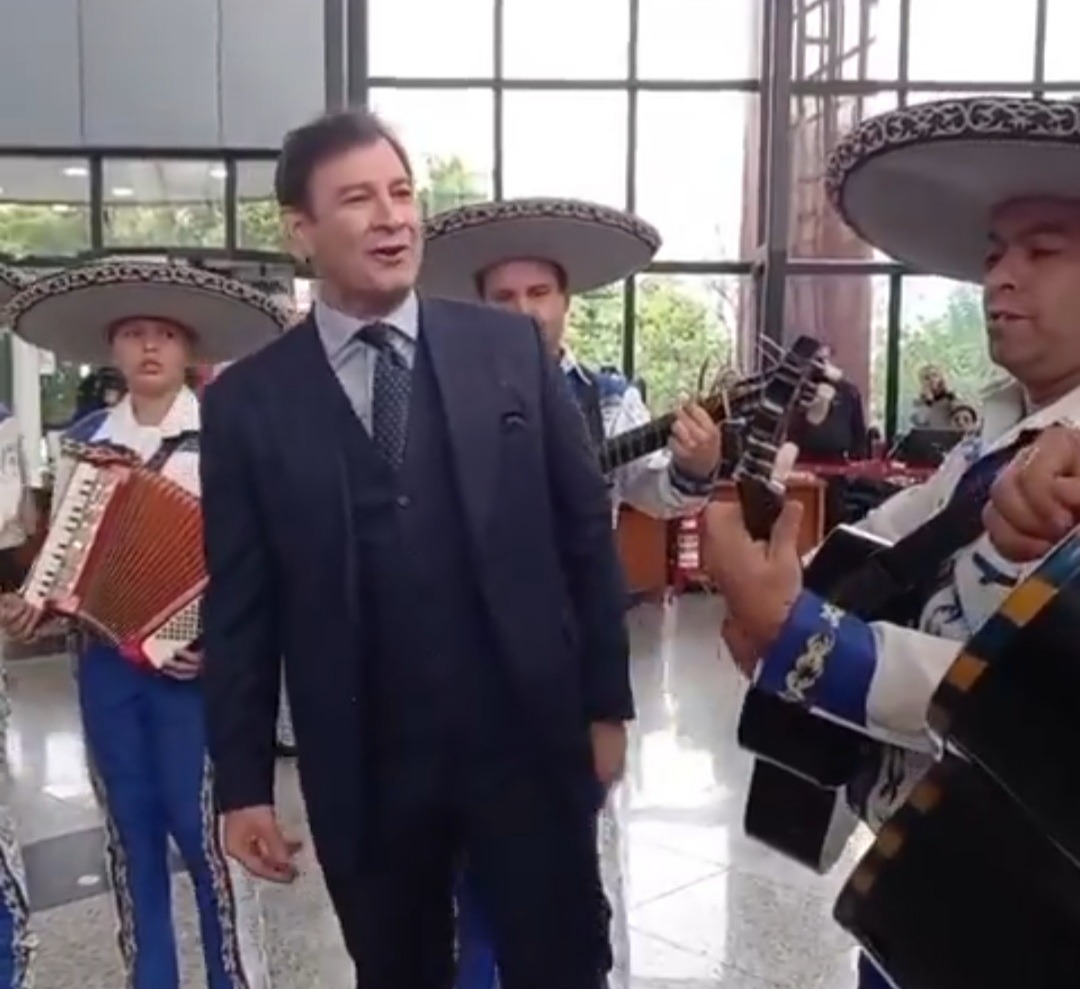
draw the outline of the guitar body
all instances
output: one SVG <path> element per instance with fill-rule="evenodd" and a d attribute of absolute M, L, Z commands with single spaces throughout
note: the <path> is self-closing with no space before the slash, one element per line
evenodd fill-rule
<path fill-rule="evenodd" d="M 956 757 L 937 764 L 913 791 L 905 805 L 890 819 L 843 889 L 834 910 L 835 919 L 858 940 L 870 957 L 898 989 L 1075 989 L 1080 983 L 1080 878 L 1026 814 L 983 773 Z"/>
<path fill-rule="evenodd" d="M 870 738 L 779 697 L 751 687 L 744 702 L 738 728 L 739 745 L 756 755 L 743 818 L 747 835 L 823 875 L 835 864 L 859 820 L 850 809 L 845 788 L 862 774 L 876 774 L 882 754 L 882 746 Z M 848 526 L 839 526 L 830 533 L 807 567 L 803 578 L 807 589 L 868 619 L 888 618 L 908 607 L 902 592 L 890 584 L 885 574 L 876 574 L 870 564 L 874 556 L 889 546 L 887 541 Z M 858 587 L 846 583 L 853 574 L 859 574 Z M 868 607 L 858 607 L 860 596 Z"/>
<path fill-rule="evenodd" d="M 1076 659 L 1076 632 L 1080 619 L 1080 539 L 1075 534 L 1064 541 L 1011 595 L 961 650 L 934 697 L 929 721 L 954 753 L 930 771 L 886 825 L 842 891 L 835 911 L 838 921 L 858 939 L 899 989 L 1012 989 L 1017 986 L 1062 989 L 1080 984 L 1080 764 L 1074 757 L 1080 742 L 1080 672 Z"/>

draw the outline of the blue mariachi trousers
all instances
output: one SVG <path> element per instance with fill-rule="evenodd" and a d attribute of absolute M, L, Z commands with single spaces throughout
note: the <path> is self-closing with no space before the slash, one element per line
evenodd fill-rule
<path fill-rule="evenodd" d="M 78 690 L 90 769 L 106 819 L 108 866 L 118 912 L 118 941 L 131 989 L 178 989 L 179 980 L 168 855 L 170 836 L 177 846 L 193 882 L 198 910 L 208 989 L 265 989 L 267 981 L 254 883 L 227 862 L 220 846 L 206 743 L 203 702 L 199 681 L 181 682 L 131 664 L 110 647 L 95 643 L 85 650 L 77 663 Z"/>

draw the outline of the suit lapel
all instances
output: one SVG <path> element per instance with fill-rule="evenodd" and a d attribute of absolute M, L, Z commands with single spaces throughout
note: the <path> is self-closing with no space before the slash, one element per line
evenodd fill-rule
<path fill-rule="evenodd" d="M 471 322 L 438 300 L 423 300 L 421 304 L 421 333 L 428 350 L 446 418 L 459 487 L 470 524 L 478 542 L 484 538 L 494 494 L 500 424 L 498 377 L 492 356 L 493 348 L 486 346 L 485 329 L 479 322 Z"/>

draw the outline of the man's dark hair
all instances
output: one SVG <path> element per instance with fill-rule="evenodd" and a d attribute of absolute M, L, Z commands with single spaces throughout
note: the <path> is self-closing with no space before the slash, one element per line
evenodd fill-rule
<path fill-rule="evenodd" d="M 410 161 L 402 144 L 390 127 L 375 114 L 363 109 L 328 113 L 286 134 L 276 167 L 274 183 L 276 199 L 282 209 L 304 209 L 308 204 L 309 185 L 312 174 L 325 161 L 358 147 L 368 147 L 385 140 L 400 158 L 410 178 L 413 174 Z"/>
<path fill-rule="evenodd" d="M 566 273 L 562 266 L 555 262 L 542 259 L 536 260 L 542 260 L 551 267 L 555 275 L 557 287 L 565 295 L 568 285 L 568 281 Z M 478 272 L 473 276 L 478 298 L 484 298 L 486 277 L 490 267 Z"/>

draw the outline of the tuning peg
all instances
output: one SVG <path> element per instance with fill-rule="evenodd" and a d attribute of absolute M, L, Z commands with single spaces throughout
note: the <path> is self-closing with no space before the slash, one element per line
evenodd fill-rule
<path fill-rule="evenodd" d="M 773 485 L 784 485 L 794 468 L 799 452 L 797 445 L 791 442 L 785 442 L 780 447 L 775 455 L 773 468 L 771 472 L 770 481 Z"/>

